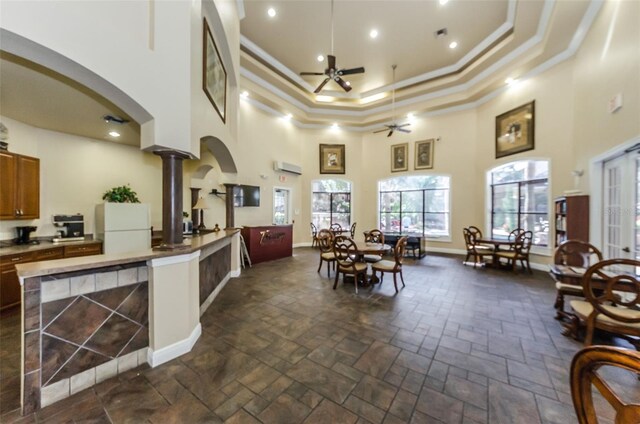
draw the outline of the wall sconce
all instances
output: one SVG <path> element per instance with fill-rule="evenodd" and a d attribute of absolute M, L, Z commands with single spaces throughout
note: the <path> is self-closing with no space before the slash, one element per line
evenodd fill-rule
<path fill-rule="evenodd" d="M 198 230 L 202 230 L 206 229 L 206 228 L 203 221 L 203 213 L 204 209 L 208 209 L 208 207 L 205 202 L 203 198 L 204 197 L 199 197 L 197 202 L 196 203 L 192 208 L 194 210 L 198 210 L 199 216 L 199 224 L 197 228 Z"/>
<path fill-rule="evenodd" d="M 584 174 L 584 170 L 575 170 L 571 171 L 572 176 L 573 174 L 574 180 L 574 189 L 577 190 L 580 183 L 580 179 L 583 175 Z"/>

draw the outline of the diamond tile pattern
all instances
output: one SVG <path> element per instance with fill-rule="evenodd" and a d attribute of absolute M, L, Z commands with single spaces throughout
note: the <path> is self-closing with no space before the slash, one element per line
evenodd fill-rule
<path fill-rule="evenodd" d="M 42 309 L 43 321 L 47 323 L 42 333 L 42 377 L 43 387 L 144 347 L 148 346 L 148 284 L 144 282 L 60 300 L 43 304 Z"/>
<path fill-rule="evenodd" d="M 475 269 L 461 265 L 462 257 L 431 254 L 420 260 L 408 259 L 405 263 L 405 286 L 397 295 L 390 280 L 355 293 L 349 283 L 332 290 L 333 280 L 317 272 L 318 250 L 299 247 L 292 257 L 244 269 L 240 278 L 232 279 L 201 318 L 203 332 L 191 352 L 153 369 L 143 366 L 105 381 L 24 418 L 30 422 L 123 422 L 182 423 L 209 422 L 278 424 L 283 423 L 445 423 L 468 424 L 505 423 L 576 424 L 569 388 L 569 363 L 583 343 L 563 337 L 553 307 L 556 292 L 548 275 L 542 272 L 514 274 L 505 270 Z M 603 371 L 604 378 L 623 392 L 626 400 L 640 402 L 640 382 L 635 374 Z M 614 422 L 596 391 L 597 411 L 603 411 L 599 422 Z M 622 340 L 599 335 L 598 343 L 631 346 Z"/>

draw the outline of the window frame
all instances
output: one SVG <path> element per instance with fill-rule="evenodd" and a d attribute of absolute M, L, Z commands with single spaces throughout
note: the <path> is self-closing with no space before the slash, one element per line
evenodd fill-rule
<path fill-rule="evenodd" d="M 452 230 L 451 226 L 452 216 L 452 178 L 450 174 L 413 174 L 409 177 L 443 177 L 447 178 L 448 184 L 447 188 L 429 188 L 398 190 L 380 190 L 380 184 L 385 181 L 393 180 L 400 177 L 392 177 L 378 180 L 377 184 L 378 202 L 377 212 L 378 217 L 377 222 L 378 228 L 382 228 L 382 214 L 389 214 L 396 212 L 384 212 L 381 210 L 382 204 L 382 193 L 399 193 L 400 204 L 399 217 L 399 221 L 402 222 L 402 213 L 403 209 L 402 202 L 402 193 L 411 192 L 422 192 L 422 211 L 410 211 L 405 213 L 410 214 L 420 213 L 422 217 L 422 238 L 426 240 L 440 242 L 452 242 Z M 440 236 L 429 236 L 426 232 L 426 221 L 425 216 L 429 214 L 439 214 L 446 215 L 446 222 L 449 234 Z M 442 212 L 434 212 L 426 210 L 427 202 L 426 192 L 434 192 L 437 191 L 448 191 L 447 200 L 446 211 Z M 402 229 L 400 226 L 400 233 L 402 233 Z"/>
<path fill-rule="evenodd" d="M 320 229 L 322 227 L 314 223 L 314 213 L 314 194 L 329 194 L 329 211 L 330 225 L 335 222 L 333 218 L 334 213 L 340 213 L 333 211 L 333 195 L 348 195 L 349 201 L 348 226 L 350 227 L 353 221 L 353 184 L 350 180 L 339 178 L 320 178 L 311 181 L 311 188 L 310 195 L 311 223 L 313 223 Z M 349 185 L 349 191 L 338 191 L 334 192 L 326 191 L 314 191 L 313 189 L 314 183 L 319 181 L 340 181 Z"/>
<path fill-rule="evenodd" d="M 488 233 L 487 236 L 491 236 L 493 227 L 493 186 L 514 184 L 518 184 L 519 195 L 521 189 L 522 183 L 531 184 L 543 182 L 546 178 L 535 178 L 524 180 L 519 180 L 494 184 L 492 176 L 495 171 L 518 162 L 538 162 L 543 161 L 547 163 L 547 212 L 549 229 L 547 235 L 547 245 L 532 245 L 531 250 L 532 254 L 543 256 L 552 256 L 554 247 L 553 238 L 554 219 L 553 208 L 554 204 L 552 198 L 552 163 L 549 158 L 541 157 L 528 157 L 515 160 L 506 161 L 486 170 L 486 180 L 485 191 L 486 195 L 485 202 L 486 207 L 485 220 L 485 227 Z M 517 215 L 519 223 L 521 213 L 526 216 L 527 212 L 521 212 L 521 201 L 518 199 L 518 208 Z M 544 214 L 541 212 L 530 212 L 530 214 Z"/>

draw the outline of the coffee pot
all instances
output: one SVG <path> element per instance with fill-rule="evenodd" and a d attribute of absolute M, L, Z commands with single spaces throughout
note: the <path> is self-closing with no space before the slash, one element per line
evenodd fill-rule
<path fill-rule="evenodd" d="M 33 232 L 38 228 L 35 226 L 20 226 L 16 227 L 17 233 L 17 239 L 15 240 L 16 244 L 22 245 L 23 244 L 38 244 L 37 240 L 31 240 L 29 235 Z"/>

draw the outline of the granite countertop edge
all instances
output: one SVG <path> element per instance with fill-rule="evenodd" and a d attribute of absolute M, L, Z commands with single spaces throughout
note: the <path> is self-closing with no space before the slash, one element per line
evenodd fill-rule
<path fill-rule="evenodd" d="M 190 254 L 231 237 L 240 231 L 237 228 L 193 237 L 185 239 L 185 248 L 165 251 L 161 250 L 148 249 L 120 254 L 106 254 L 45 261 L 16 264 L 17 273 L 21 280 L 26 278 L 93 269 L 144 261 L 159 258 Z"/>

